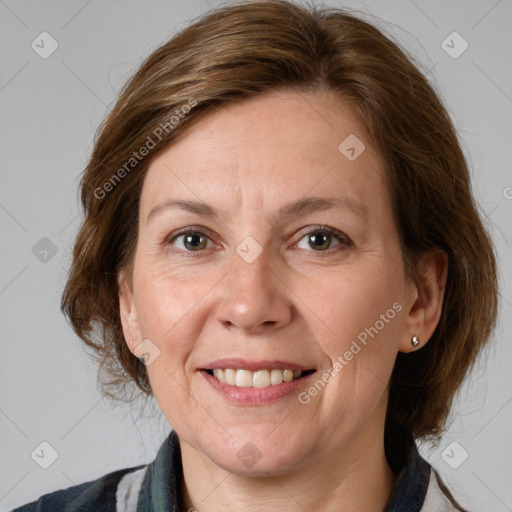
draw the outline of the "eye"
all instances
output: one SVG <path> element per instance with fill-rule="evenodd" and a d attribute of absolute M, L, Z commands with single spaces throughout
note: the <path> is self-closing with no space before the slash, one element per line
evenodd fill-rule
<path fill-rule="evenodd" d="M 197 252 L 211 247 L 208 243 L 210 239 L 205 233 L 195 228 L 189 228 L 177 234 L 170 236 L 166 243 L 170 245 L 173 245 L 180 250 L 188 252 Z M 180 247 L 174 243 L 182 238 L 181 244 L 181 247 Z"/>
<path fill-rule="evenodd" d="M 344 234 L 332 228 L 325 226 L 318 226 L 305 234 L 296 245 L 301 249 L 313 248 L 315 252 L 328 252 L 331 248 L 333 241 L 337 242 L 334 248 L 350 247 L 352 244 L 351 240 Z M 189 227 L 179 232 L 171 235 L 165 240 L 166 245 L 172 245 L 180 252 L 188 253 L 199 252 L 211 248 L 212 242 L 210 236 L 200 229 L 196 227 Z M 306 242 L 301 241 L 306 240 Z"/>
<path fill-rule="evenodd" d="M 297 245 L 300 249 L 309 248 L 304 245 L 306 244 L 316 252 L 327 252 L 330 248 L 333 239 L 339 243 L 334 247 L 345 246 L 351 246 L 352 244 L 349 238 L 342 233 L 326 226 L 320 226 L 308 232 L 298 243 Z M 300 244 L 301 244 L 302 240 L 307 240 L 301 248 Z"/>

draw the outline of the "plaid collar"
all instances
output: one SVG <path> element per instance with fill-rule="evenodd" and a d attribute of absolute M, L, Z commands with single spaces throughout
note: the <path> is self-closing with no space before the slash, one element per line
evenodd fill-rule
<path fill-rule="evenodd" d="M 182 465 L 181 456 L 181 452 L 178 435 L 173 429 L 169 435 L 161 446 L 154 461 L 148 466 L 142 482 L 137 505 L 137 512 L 158 512 L 162 511 L 181 512 L 183 509 L 180 503 L 181 498 Z"/>

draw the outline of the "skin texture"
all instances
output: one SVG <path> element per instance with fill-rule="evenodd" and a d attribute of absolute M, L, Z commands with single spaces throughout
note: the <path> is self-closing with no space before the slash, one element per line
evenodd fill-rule
<path fill-rule="evenodd" d="M 147 368 L 155 399 L 181 440 L 186 506 L 201 510 L 299 510 L 369 511 L 382 510 L 396 480 L 385 459 L 383 437 L 388 384 L 397 353 L 421 349 L 432 334 L 439 319 L 446 278 L 447 258 L 436 252 L 426 257 L 424 277 L 416 284 L 406 276 L 381 158 L 368 142 L 362 126 L 346 103 L 325 93 L 305 94 L 285 89 L 228 106 L 202 119 L 184 138 L 157 154 L 150 164 L 141 195 L 139 228 L 132 283 L 122 272 L 119 276 L 121 317 L 128 346 L 138 356 L 145 338 L 160 352 Z M 288 361 L 317 370 L 301 388 L 270 404 L 234 405 L 212 387 L 199 370 L 217 358 Z M 388 320 L 367 343 L 306 405 L 297 396 L 321 379 L 366 328 L 373 327 L 383 314 Z M 310 197 L 347 197 L 361 206 L 362 213 L 350 208 L 322 210 L 287 218 L 277 215 L 280 207 L 299 198 Z M 146 221 L 152 208 L 171 198 L 206 202 L 220 212 L 211 218 L 175 208 L 162 211 Z M 350 134 L 354 134 L 367 146 L 357 159 L 349 161 L 337 147 Z M 262 253 L 249 264 L 236 250 L 248 235 L 258 243 Z M 176 231 L 191 226 L 205 234 L 194 251 Z M 250 441 L 262 458 L 249 467 L 237 454 Z M 327 235 L 316 247 L 311 235 L 322 236 L 321 225 L 339 231 L 340 239 Z M 410 340 L 414 334 L 422 341 L 420 347 L 413 349 Z M 385 316 L 394 305 L 396 314 Z"/>

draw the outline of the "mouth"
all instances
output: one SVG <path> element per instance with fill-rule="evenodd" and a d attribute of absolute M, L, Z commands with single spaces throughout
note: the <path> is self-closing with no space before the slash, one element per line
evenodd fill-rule
<path fill-rule="evenodd" d="M 269 360 L 261 361 L 250 361 L 238 358 L 233 358 L 209 362 L 204 367 L 199 369 L 206 381 L 213 389 L 230 402 L 237 404 L 235 405 L 259 406 L 272 403 L 294 393 L 300 388 L 306 385 L 308 377 L 316 372 L 315 368 L 284 361 Z"/>
<path fill-rule="evenodd" d="M 212 377 L 216 379 L 222 384 L 234 387 L 243 388 L 266 388 L 296 381 L 309 375 L 315 372 L 315 369 L 303 370 L 294 370 L 285 367 L 283 368 L 264 368 L 254 371 L 242 368 L 211 368 L 202 370 Z"/>

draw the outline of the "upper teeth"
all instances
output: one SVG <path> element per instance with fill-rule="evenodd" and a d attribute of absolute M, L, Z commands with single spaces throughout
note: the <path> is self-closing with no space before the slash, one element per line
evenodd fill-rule
<path fill-rule="evenodd" d="M 261 388 L 279 384 L 286 382 L 290 382 L 295 378 L 302 376 L 302 371 L 299 370 L 295 371 L 288 369 L 283 370 L 279 369 L 266 370 L 266 369 L 253 372 L 242 369 L 214 369 L 213 374 L 221 383 L 239 387 L 252 387 Z"/>

